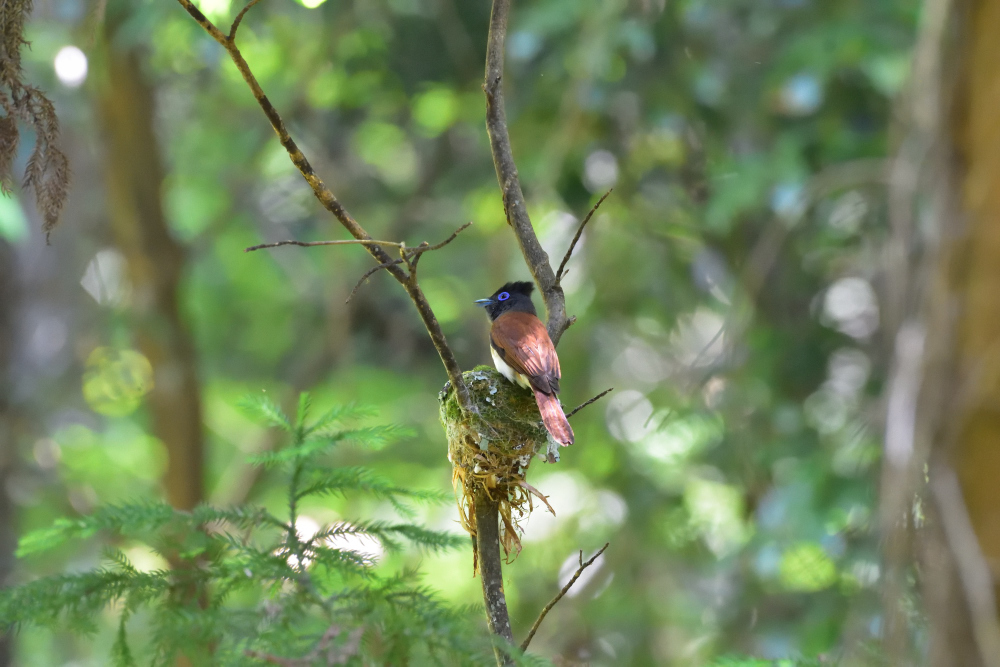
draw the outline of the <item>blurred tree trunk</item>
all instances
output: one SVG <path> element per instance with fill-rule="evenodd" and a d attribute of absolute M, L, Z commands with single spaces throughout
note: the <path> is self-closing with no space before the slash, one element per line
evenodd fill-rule
<path fill-rule="evenodd" d="M 956 282 L 963 303 L 958 332 L 959 367 L 975 383 L 953 456 L 971 521 L 995 581 L 1000 573 L 1000 0 L 981 0 L 975 4 L 964 43 L 965 89 L 962 93 L 954 138 L 963 160 L 965 172 L 960 195 L 968 216 L 968 241 L 958 259 L 964 269 Z"/>
<path fill-rule="evenodd" d="M 154 386 L 148 397 L 155 435 L 164 442 L 170 455 L 165 483 L 169 503 L 181 509 L 191 509 L 203 499 L 203 440 L 201 406 L 194 343 L 179 313 L 178 296 L 184 259 L 182 249 L 170 235 L 162 206 L 163 166 L 154 131 L 154 102 L 152 90 L 143 77 L 136 51 L 106 47 L 107 78 L 98 99 L 98 115 L 105 134 L 108 210 L 116 243 L 126 259 L 131 291 L 131 309 L 138 346 L 154 368 Z"/>
<path fill-rule="evenodd" d="M 997 605 L 1000 576 L 1000 0 L 926 0 L 924 21 L 939 21 L 943 29 L 933 75 L 914 64 L 916 84 L 938 93 L 937 110 L 929 110 L 933 101 L 915 102 L 914 116 L 919 126 L 921 112 L 937 117 L 926 123 L 930 158 L 923 167 L 931 177 L 927 192 L 940 203 L 934 209 L 940 250 L 923 305 L 928 344 L 923 363 L 922 409 L 917 412 L 918 439 L 925 412 L 938 412 L 927 432 L 928 467 L 918 472 L 928 478 L 927 528 L 919 541 L 925 607 L 930 624 L 928 664 L 943 667 L 1000 667 L 1000 628 Z M 919 47 L 915 63 L 924 55 Z"/>
<path fill-rule="evenodd" d="M 6 489 L 6 483 L 16 460 L 13 420 L 10 414 L 10 393 L 13 385 L 11 368 L 14 357 L 15 325 L 15 312 L 18 280 L 15 271 L 14 251 L 6 241 L 0 238 L 0 586 L 6 585 L 13 570 L 16 538 L 14 509 Z M 6 667 L 13 663 L 11 635 L 0 634 L 0 667 Z"/>

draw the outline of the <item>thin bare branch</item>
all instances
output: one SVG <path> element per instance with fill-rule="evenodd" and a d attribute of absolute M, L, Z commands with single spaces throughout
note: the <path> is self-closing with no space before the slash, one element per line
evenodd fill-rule
<path fill-rule="evenodd" d="M 522 651 L 526 651 L 528 646 L 536 633 L 542 622 L 551 609 L 560 601 L 575 583 L 584 571 L 596 561 L 604 552 L 608 547 L 610 543 L 606 543 L 592 558 L 585 562 L 583 560 L 583 553 L 581 549 L 579 559 L 580 565 L 570 580 L 560 591 L 542 610 L 530 630 L 527 636 L 520 646 Z"/>
<path fill-rule="evenodd" d="M 261 0 L 250 0 L 250 2 L 241 10 L 232 23 L 228 38 L 230 42 L 234 42 L 239 26 L 247 12 Z"/>
<path fill-rule="evenodd" d="M 290 135 L 283 120 L 266 95 L 234 41 L 221 31 L 189 0 L 177 0 L 189 14 L 216 41 L 224 47 L 244 79 L 293 163 L 311 188 L 316 198 L 341 224 L 356 240 L 367 242 L 363 245 L 379 264 L 387 264 L 386 269 L 404 288 L 413 301 L 454 387 L 459 404 L 466 413 L 477 413 L 461 374 L 461 370 L 435 316 L 419 286 L 379 244 L 375 243 L 362 226 L 354 219 L 317 174 L 311 164 Z"/>
<path fill-rule="evenodd" d="M 358 290 L 366 280 L 380 270 L 395 265 L 401 264 L 404 260 L 400 258 L 373 267 L 364 273 L 352 290 L 345 302 L 348 303 L 352 300 Z"/>
<path fill-rule="evenodd" d="M 511 147 L 505 112 L 502 84 L 505 44 L 511 0 L 493 0 L 487 49 L 485 82 L 483 87 L 486 98 L 486 119 L 492 154 L 508 223 L 513 230 L 526 263 L 542 295 L 548 315 L 547 329 L 553 344 L 557 345 L 562 334 L 569 327 L 565 304 L 565 296 L 550 263 L 548 256 L 537 239 L 527 209 Z"/>
<path fill-rule="evenodd" d="M 575 408 L 566 415 L 567 419 L 571 418 L 571 417 L 584 408 L 590 405 L 603 397 L 615 389 L 612 387 L 604 391 L 580 405 Z"/>
<path fill-rule="evenodd" d="M 443 241 L 432 246 L 424 242 L 418 247 L 406 250 L 407 256 L 392 260 L 369 269 L 358 281 L 348 297 L 346 303 L 350 302 L 360 287 L 367 279 L 380 270 L 393 265 L 397 265 L 406 262 L 411 266 L 411 279 L 415 278 L 415 270 L 420 258 L 425 252 L 437 250 L 448 244 L 452 241 L 463 231 L 473 224 L 469 222 L 457 229 L 453 234 Z M 412 265 L 408 261 L 408 257 L 413 257 Z"/>
<path fill-rule="evenodd" d="M 556 283 L 561 285 L 561 280 L 566 274 L 565 268 L 577 244 L 581 237 L 585 227 L 591 219 L 597 210 L 605 200 L 612 192 L 613 188 L 607 191 L 596 203 L 581 222 L 571 242 L 567 251 L 562 260 L 556 273 Z"/>
<path fill-rule="evenodd" d="M 251 252 L 263 249 L 272 248 L 290 245 L 305 247 L 324 246 L 347 245 L 376 245 L 380 246 L 401 248 L 405 247 L 405 243 L 387 241 L 371 240 L 355 240 L 338 240 L 306 242 L 294 240 L 288 240 L 251 246 L 246 248 L 244 252 Z"/>
<path fill-rule="evenodd" d="M 453 232 L 448 238 L 441 242 L 432 246 L 429 245 L 425 242 L 413 250 L 414 259 L 412 265 L 413 272 L 415 273 L 417 264 L 424 253 L 440 249 L 452 242 L 458 235 L 472 225 L 472 222 L 467 222 Z"/>

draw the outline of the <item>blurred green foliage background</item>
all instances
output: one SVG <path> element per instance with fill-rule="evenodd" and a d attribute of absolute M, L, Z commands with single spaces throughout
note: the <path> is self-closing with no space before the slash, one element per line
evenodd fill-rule
<path fill-rule="evenodd" d="M 562 257 L 580 218 L 609 187 L 614 191 L 588 227 L 565 280 L 569 312 L 579 319 L 562 340 L 563 402 L 571 408 L 611 385 L 616 391 L 573 419 L 578 441 L 556 465 L 534 464 L 529 482 L 549 496 L 557 517 L 537 511 L 525 525 L 524 551 L 505 571 L 516 638 L 575 569 L 577 556 L 611 542 L 608 552 L 547 618 L 531 649 L 564 665 L 702 665 L 736 653 L 767 659 L 863 659 L 880 628 L 879 565 L 873 521 L 880 446 L 866 413 L 885 376 L 887 364 L 873 289 L 875 248 L 886 227 L 884 192 L 870 167 L 890 152 L 893 100 L 905 84 L 919 5 L 901 0 L 522 0 L 514 5 L 504 81 L 513 147 L 537 233 L 555 263 Z M 446 376 L 408 298 L 387 275 L 377 274 L 345 305 L 353 285 L 373 261 L 359 248 L 283 248 L 246 254 L 243 248 L 266 240 L 347 238 L 298 175 L 227 54 L 175 3 L 151 0 L 99 3 L 38 0 L 29 28 L 28 77 L 52 94 L 75 178 L 62 225 L 46 248 L 29 197 L 0 198 L 0 235 L 15 247 L 23 292 L 12 398 L 20 462 L 7 484 L 22 533 L 106 503 L 161 495 L 167 452 L 153 431 L 144 399 L 156 373 L 138 347 L 131 312 L 144 295 L 131 287 L 109 223 L 108 144 L 96 110 L 113 52 L 133 52 L 154 95 L 155 131 L 166 168 L 161 188 L 170 234 L 184 249 L 178 307 L 194 339 L 206 438 L 205 498 L 215 503 L 280 501 L 281 489 L 246 472 L 245 457 L 269 446 L 268 434 L 234 408 L 241 395 L 263 391 L 287 405 L 309 387 L 320 404 L 355 402 L 377 406 L 381 420 L 414 428 L 417 436 L 375 453 L 346 449 L 343 464 L 368 464 L 407 488 L 448 488 L 452 481 L 435 401 Z M 464 369 L 489 361 L 486 317 L 470 303 L 508 280 L 530 278 L 505 219 L 485 131 L 482 76 L 489 8 L 487 0 L 268 0 L 253 8 L 240 28 L 239 45 L 261 84 L 325 182 L 375 238 L 435 243 L 470 219 L 474 227 L 421 262 L 421 283 Z M 17 637 L 19 665 L 104 665 L 115 621 L 109 614 L 107 630 L 94 641 L 27 630 Z M 480 599 L 469 550 L 447 554 L 386 556 L 386 568 L 421 567 L 425 583 L 461 605 Z M 97 541 L 18 564 L 18 579 L 94 565 L 101 556 Z M 302 511 L 318 525 L 344 516 L 389 517 L 390 506 L 332 500 Z M 89 70 L 74 79 L 53 65 L 67 44 L 82 50 Z M 457 511 L 449 506 L 425 510 L 424 524 L 458 532 Z M 229 0 L 202 0 L 204 14 L 226 26 L 240 8 Z M 156 555 L 126 550 L 136 564 L 156 565 Z"/>

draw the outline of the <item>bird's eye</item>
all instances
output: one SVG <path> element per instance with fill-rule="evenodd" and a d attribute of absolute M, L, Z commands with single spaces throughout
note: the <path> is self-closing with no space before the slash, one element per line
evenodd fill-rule
<path fill-rule="evenodd" d="M 508 292 L 501 292 L 497 297 L 499 301 L 506 301 L 510 296 Z"/>

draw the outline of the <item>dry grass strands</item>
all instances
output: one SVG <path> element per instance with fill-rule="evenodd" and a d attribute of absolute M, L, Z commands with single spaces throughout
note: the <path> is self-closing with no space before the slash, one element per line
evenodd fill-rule
<path fill-rule="evenodd" d="M 440 394 L 440 416 L 448 438 L 448 456 L 453 466 L 453 480 L 462 526 L 474 539 L 477 533 L 475 506 L 476 491 L 482 491 L 492 500 L 498 501 L 501 527 L 501 543 L 509 563 L 521 550 L 521 525 L 534 509 L 533 496 L 537 496 L 554 513 L 544 496 L 525 481 L 527 470 L 536 453 L 543 452 L 549 461 L 558 461 L 558 445 L 553 445 L 541 421 L 533 393 L 511 383 L 498 372 L 488 366 L 480 366 L 463 374 L 473 402 L 479 411 L 479 415 L 462 413 L 449 383 Z"/>

